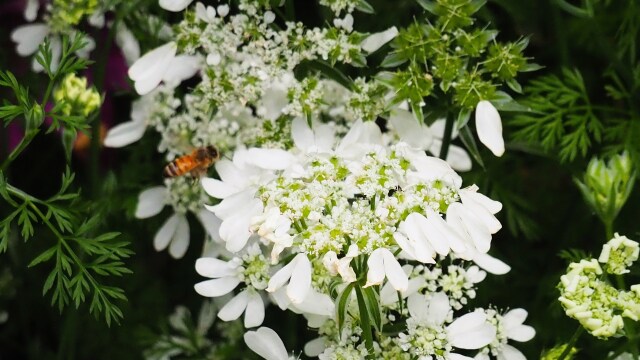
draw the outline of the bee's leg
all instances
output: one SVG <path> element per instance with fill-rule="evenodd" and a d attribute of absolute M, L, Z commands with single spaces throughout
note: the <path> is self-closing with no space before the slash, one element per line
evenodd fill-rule
<path fill-rule="evenodd" d="M 191 184 L 193 186 L 199 183 L 200 178 L 206 174 L 206 168 L 198 167 L 189 172 L 192 181 Z"/>

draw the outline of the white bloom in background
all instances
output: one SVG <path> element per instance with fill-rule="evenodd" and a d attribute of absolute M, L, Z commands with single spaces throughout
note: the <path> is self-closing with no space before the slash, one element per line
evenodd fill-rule
<path fill-rule="evenodd" d="M 221 308 L 218 317 L 224 321 L 231 321 L 237 319 L 244 313 L 244 327 L 254 327 L 262 324 L 265 314 L 265 306 L 259 291 L 265 288 L 269 269 L 258 245 L 254 244 L 242 258 L 237 257 L 227 262 L 216 258 L 201 258 L 196 261 L 196 271 L 201 275 L 213 279 L 197 283 L 194 287 L 198 294 L 208 297 L 219 297 L 231 293 L 241 283 L 245 282 L 248 286 L 236 295 Z"/>
<path fill-rule="evenodd" d="M 172 188 L 165 186 L 158 186 L 146 190 L 140 193 L 135 214 L 136 218 L 141 219 L 152 217 L 160 213 L 166 204 L 172 204 L 177 211 L 167 219 L 154 236 L 154 248 L 158 251 L 162 251 L 168 247 L 170 255 L 177 259 L 182 258 L 188 249 L 190 241 L 189 225 L 186 216 L 187 209 L 181 209 L 180 206 L 192 206 L 189 210 L 193 212 L 205 228 L 207 236 L 214 238 L 218 237 L 218 226 L 219 222 L 213 214 L 201 207 L 198 209 L 197 204 L 189 204 L 185 205 L 173 203 L 172 199 L 179 198 L 180 194 L 172 194 Z M 175 180 L 186 183 L 186 179 Z M 184 184 L 180 184 L 180 187 L 184 188 Z"/>
<path fill-rule="evenodd" d="M 113 148 L 123 147 L 133 143 L 141 139 L 146 130 L 147 126 L 146 120 L 153 105 L 153 97 L 152 93 L 139 98 L 132 103 L 131 114 L 131 120 L 117 125 L 109 130 L 104 140 L 104 145 L 107 147 L 115 147 Z"/>
<path fill-rule="evenodd" d="M 502 124 L 500 115 L 494 106 L 489 101 L 483 100 L 477 104 L 475 114 L 475 123 L 479 139 L 494 155 L 499 157 L 503 155 L 505 148 L 502 132 Z"/>
<path fill-rule="evenodd" d="M 395 38 L 398 34 L 398 29 L 394 26 L 384 31 L 376 33 L 370 35 L 362 41 L 361 46 L 362 50 L 368 53 L 372 53 L 376 51 L 384 45 Z"/>
<path fill-rule="evenodd" d="M 476 360 L 490 360 L 489 353 L 499 359 L 510 360 L 526 360 L 525 356 L 516 348 L 508 344 L 508 340 L 513 340 L 519 342 L 526 342 L 532 339 L 535 335 L 535 331 L 532 326 L 522 325 L 528 315 L 526 310 L 519 308 L 510 311 L 503 315 L 498 314 L 495 310 L 485 310 L 488 322 L 497 328 L 497 332 L 495 340 L 473 358 Z"/>
<path fill-rule="evenodd" d="M 391 111 L 389 122 L 390 127 L 397 133 L 401 140 L 413 148 L 419 150 L 426 150 L 430 148 L 434 140 L 432 132 L 428 126 L 424 125 L 421 121 L 416 119 L 412 113 L 406 110 L 398 108 Z"/>
<path fill-rule="evenodd" d="M 38 0 L 27 0 L 27 3 L 24 12 L 24 16 L 27 21 L 31 22 L 35 20 L 37 16 L 38 11 L 40 7 L 40 1 Z"/>
<path fill-rule="evenodd" d="M 159 3 L 160 7 L 166 10 L 174 12 L 178 12 L 182 11 L 188 7 L 191 3 L 194 0 L 159 0 Z"/>
<path fill-rule="evenodd" d="M 472 161 L 469 155 L 465 149 L 454 144 L 450 144 L 449 147 L 446 160 L 454 170 L 462 172 L 471 170 L 472 166 Z M 446 119 L 438 119 L 429 127 L 433 136 L 433 140 L 432 144 L 428 150 L 434 156 L 439 156 L 441 150 L 446 124 Z M 451 140 L 456 139 L 459 134 L 454 125 L 451 137 Z"/>
<path fill-rule="evenodd" d="M 119 22 L 116 29 L 115 40 L 116 43 L 122 52 L 127 64 L 130 66 L 136 62 L 140 56 L 140 45 L 138 41 L 130 30 L 126 26 L 123 22 Z"/>
<path fill-rule="evenodd" d="M 198 57 L 185 55 L 176 56 L 177 46 L 175 42 L 170 42 L 147 53 L 141 57 L 129 68 L 128 75 L 134 82 L 134 86 L 138 94 L 143 95 L 147 94 L 157 87 L 161 82 L 165 82 L 169 87 L 176 87 L 183 81 L 195 75 L 199 70 L 201 66 L 201 61 Z"/>
<path fill-rule="evenodd" d="M 6 323 L 9 317 L 8 313 L 5 311 L 0 311 L 0 324 Z"/>
<path fill-rule="evenodd" d="M 295 357 L 289 356 L 285 347 L 282 341 L 276 332 L 269 328 L 265 327 L 261 327 L 255 331 L 249 331 L 244 334 L 244 341 L 250 349 L 263 358 L 267 360 L 284 360 L 295 359 Z"/>
<path fill-rule="evenodd" d="M 449 324 L 445 326 L 451 310 L 447 296 L 442 293 L 435 293 L 428 299 L 422 294 L 411 295 L 408 299 L 408 308 L 411 316 L 407 321 L 407 328 L 406 333 L 401 333 L 399 336 L 402 349 L 417 357 L 427 359 L 436 354 L 446 360 L 455 360 L 472 359 L 453 352 L 455 348 L 471 350 L 481 348 L 494 341 L 497 329 L 486 321 L 486 315 L 481 312 L 472 312 L 459 317 Z"/>

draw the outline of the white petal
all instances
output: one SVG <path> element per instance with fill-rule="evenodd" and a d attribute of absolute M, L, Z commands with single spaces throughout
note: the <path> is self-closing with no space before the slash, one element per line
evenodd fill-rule
<path fill-rule="evenodd" d="M 197 273 L 203 276 L 211 278 L 218 278 L 232 276 L 236 276 L 238 272 L 237 268 L 228 262 L 215 258 L 211 258 L 200 258 L 196 260 L 195 268 Z"/>
<path fill-rule="evenodd" d="M 282 170 L 287 168 L 295 161 L 295 157 L 290 153 L 284 150 L 277 149 L 250 148 L 252 149 L 248 149 L 249 163 L 258 167 L 271 170 Z"/>
<path fill-rule="evenodd" d="M 361 48 L 366 52 L 371 53 L 377 50 L 385 44 L 393 39 L 398 35 L 398 29 L 394 26 L 382 32 L 372 34 L 363 40 L 361 44 Z"/>
<path fill-rule="evenodd" d="M 468 189 L 463 189 L 465 197 L 469 198 L 474 201 L 478 203 L 488 210 L 494 215 L 502 209 L 502 204 L 498 201 L 493 200 L 482 194 L 475 191 L 470 190 L 466 191 Z"/>
<path fill-rule="evenodd" d="M 447 221 L 452 220 L 457 223 L 458 226 L 463 226 L 459 230 L 465 231 L 473 241 L 473 243 L 478 251 L 482 253 L 486 253 L 490 249 L 491 235 L 487 227 L 473 214 L 460 203 L 451 203 L 447 210 Z M 459 218 L 460 222 L 456 222 Z"/>
<path fill-rule="evenodd" d="M 136 206 L 135 218 L 141 219 L 151 217 L 156 215 L 161 212 L 165 205 L 164 201 L 167 194 L 167 188 L 163 186 L 158 186 L 146 190 L 139 194 L 137 208 Z"/>
<path fill-rule="evenodd" d="M 213 178 L 203 177 L 200 181 L 205 192 L 209 195 L 215 198 L 222 199 L 227 197 L 238 192 L 238 188 L 228 182 L 224 182 Z"/>
<path fill-rule="evenodd" d="M 479 353 L 472 359 L 477 360 L 491 360 L 491 359 L 488 354 L 480 353 Z"/>
<path fill-rule="evenodd" d="M 157 232 L 154 238 L 154 247 L 156 251 L 162 251 L 167 247 L 175 232 L 179 222 L 178 215 L 174 214 L 165 221 L 165 222 Z"/>
<path fill-rule="evenodd" d="M 434 121 L 430 126 L 430 128 L 434 136 L 440 139 L 444 138 L 444 134 L 446 126 L 446 120 L 445 118 L 441 118 Z M 458 131 L 454 125 L 452 132 L 451 138 L 453 139 L 457 138 L 458 134 Z"/>
<path fill-rule="evenodd" d="M 447 327 L 448 338 L 451 344 L 455 347 L 463 349 L 477 349 L 486 346 L 494 340 L 496 335 L 496 328 L 486 322 L 486 315 L 482 312 L 477 311 L 466 314 L 458 318 Z"/>
<path fill-rule="evenodd" d="M 260 295 L 256 292 L 251 291 L 249 294 L 249 300 L 247 306 L 244 320 L 244 324 L 246 328 L 255 327 L 260 325 L 263 323 L 265 315 L 265 307 L 262 299 Z"/>
<path fill-rule="evenodd" d="M 189 228 L 188 222 L 186 216 L 182 215 L 178 215 L 178 221 L 177 228 L 171 241 L 169 248 L 169 253 L 173 258 L 178 259 L 182 258 L 186 252 L 190 243 Z"/>
<path fill-rule="evenodd" d="M 162 80 L 176 53 L 177 47 L 174 42 L 170 42 L 147 53 L 139 59 L 129 68 L 128 75 L 135 83 L 135 87 L 138 94 L 143 95 L 148 93 L 155 89 Z"/>
<path fill-rule="evenodd" d="M 125 58 L 127 64 L 132 65 L 135 61 L 139 59 L 141 50 L 140 51 L 140 46 L 138 41 L 131 31 L 121 22 L 119 22 L 116 31 L 115 40 L 122 53 Z"/>
<path fill-rule="evenodd" d="M 234 297 L 221 308 L 217 316 L 222 320 L 227 322 L 235 320 L 240 317 L 247 307 L 249 300 L 248 290 L 244 290 L 238 294 Z"/>
<path fill-rule="evenodd" d="M 219 232 L 222 220 L 209 211 L 204 209 L 202 209 L 196 214 L 205 229 L 207 233 L 214 241 L 218 243 L 222 242 Z"/>
<path fill-rule="evenodd" d="M 224 220 L 229 217 L 234 215 L 239 212 L 250 202 L 254 200 L 254 196 L 255 190 L 249 189 L 244 190 L 246 191 L 239 192 L 234 194 L 227 197 L 217 205 L 209 207 L 212 212 L 221 219 Z"/>
<path fill-rule="evenodd" d="M 269 292 L 274 292 L 282 287 L 291 277 L 295 264 L 293 260 L 276 272 L 270 279 L 266 291 Z"/>
<path fill-rule="evenodd" d="M 507 273 L 511 270 L 510 266 L 500 260 L 489 255 L 485 253 L 476 253 L 473 257 L 473 261 L 480 267 L 490 273 L 497 275 L 502 275 Z"/>
<path fill-rule="evenodd" d="M 502 348 L 500 353 L 498 354 L 497 359 L 498 360 L 526 360 L 526 357 L 517 349 L 510 345 L 506 344 L 502 347 Z"/>
<path fill-rule="evenodd" d="M 17 44 L 16 50 L 19 55 L 24 56 L 30 55 L 36 52 L 40 44 L 42 43 L 49 32 L 49 25 L 37 23 L 35 24 L 30 24 L 21 26 L 12 31 L 11 36 L 11 40 Z"/>
<path fill-rule="evenodd" d="M 382 248 L 383 252 L 384 266 L 385 273 L 389 281 L 396 290 L 402 292 L 406 291 L 408 287 L 408 278 L 401 266 L 393 254 L 389 250 Z"/>
<path fill-rule="evenodd" d="M 206 297 L 217 297 L 225 295 L 235 289 L 240 282 L 240 280 L 236 277 L 225 277 L 223 278 L 208 280 L 195 284 L 194 287 L 195 291 L 199 294 Z"/>
<path fill-rule="evenodd" d="M 459 234 L 452 230 L 448 224 L 442 218 L 440 214 L 433 212 L 427 212 L 427 220 L 429 224 L 429 240 L 438 241 L 437 238 L 445 239 L 449 247 L 456 253 L 461 253 L 466 251 L 466 246 L 463 238 Z"/>
<path fill-rule="evenodd" d="M 326 348 L 327 347 L 326 342 L 324 337 L 318 337 L 306 343 L 304 347 L 304 354 L 309 357 L 316 357 L 322 353 Z"/>
<path fill-rule="evenodd" d="M 291 135 L 294 142 L 297 148 L 304 150 L 308 149 L 314 142 L 314 135 L 312 130 L 309 126 L 306 120 L 299 117 L 292 120 L 291 131 Z"/>
<path fill-rule="evenodd" d="M 511 310 L 503 315 L 503 324 L 506 330 L 518 326 L 522 325 L 528 316 L 528 312 L 524 309 L 520 308 L 516 308 Z"/>
<path fill-rule="evenodd" d="M 196 56 L 186 55 L 178 55 L 173 58 L 162 78 L 165 84 L 171 88 L 176 87 L 183 81 L 193 77 L 200 69 L 202 65 L 202 62 L 200 58 Z"/>
<path fill-rule="evenodd" d="M 109 130 L 104 140 L 104 145 L 107 147 L 114 147 L 116 148 L 125 146 L 133 143 L 141 139 L 146 129 L 146 125 L 144 122 L 136 121 L 128 121 L 115 126 Z"/>
<path fill-rule="evenodd" d="M 446 355 L 445 359 L 448 360 L 474 360 L 474 358 L 472 358 L 455 353 L 450 353 Z"/>
<path fill-rule="evenodd" d="M 384 261 L 382 252 L 382 248 L 375 250 L 371 253 L 367 262 L 368 267 L 367 280 L 365 287 L 382 284 L 385 276 Z"/>
<path fill-rule="evenodd" d="M 470 171 L 472 168 L 472 161 L 469 155 L 466 150 L 462 148 L 455 145 L 450 145 L 446 160 L 450 164 L 453 169 L 457 171 L 462 172 Z"/>
<path fill-rule="evenodd" d="M 459 192 L 462 202 L 467 209 L 481 220 L 483 224 L 487 227 L 492 234 L 494 234 L 502 228 L 501 224 L 490 211 L 483 206 L 478 202 L 474 200 L 474 197 L 468 197 L 470 191 L 463 189 Z"/>
<path fill-rule="evenodd" d="M 445 321 L 448 315 L 451 310 L 449 299 L 445 293 L 441 292 L 433 294 L 428 303 L 428 312 L 427 310 L 428 323 L 431 325 L 442 325 Z"/>
<path fill-rule="evenodd" d="M 160 0 L 159 3 L 160 7 L 161 7 L 166 10 L 174 12 L 179 12 L 185 9 L 189 6 L 192 1 L 193 0 Z"/>
<path fill-rule="evenodd" d="M 505 150 L 503 137 L 502 136 L 502 124 L 500 116 L 495 107 L 489 102 L 489 101 L 483 100 L 477 104 L 475 116 L 476 128 L 478 134 L 479 140 L 497 156 L 502 156 Z"/>
<path fill-rule="evenodd" d="M 262 327 L 255 331 L 249 331 L 243 335 L 245 342 L 250 349 L 263 358 L 267 360 L 288 360 L 288 355 L 286 349 L 282 341 L 276 332 L 266 327 Z"/>
<path fill-rule="evenodd" d="M 303 302 L 307 296 L 311 287 L 311 273 L 312 271 L 311 264 L 306 254 L 298 254 L 291 262 L 295 262 L 289 284 L 287 288 L 287 293 L 293 304 L 299 304 Z"/>
<path fill-rule="evenodd" d="M 520 342 L 526 342 L 532 339 L 535 335 L 535 330 L 533 327 L 526 325 L 521 325 L 510 330 L 507 334 L 507 338 Z"/>
<path fill-rule="evenodd" d="M 105 21 L 105 15 L 103 11 L 97 10 L 89 17 L 88 22 L 90 25 L 96 28 L 100 28 L 104 27 Z"/>
<path fill-rule="evenodd" d="M 39 0 L 27 0 L 27 4 L 24 11 L 24 16 L 27 21 L 31 22 L 35 20 L 36 19 L 39 8 L 40 7 Z"/>
<path fill-rule="evenodd" d="M 396 109 L 391 112 L 389 120 L 390 124 L 400 137 L 401 141 L 405 142 L 414 148 L 416 148 L 424 150 L 429 148 L 433 139 L 430 129 L 417 120 L 413 114 L 408 111 L 400 109 Z"/>
<path fill-rule="evenodd" d="M 445 237 L 443 237 L 436 227 L 433 225 L 433 221 L 428 220 L 427 218 L 420 214 L 414 213 L 419 216 L 416 217 L 417 221 L 416 223 L 424 237 L 426 242 L 430 244 L 433 248 L 439 255 L 446 256 L 449 252 L 450 248 L 448 243 Z M 434 253 L 431 257 L 435 257 Z"/>
<path fill-rule="evenodd" d="M 428 324 L 428 303 L 426 298 L 423 294 L 417 293 L 412 295 L 407 298 L 407 307 L 412 318 L 417 319 L 418 323 L 424 325 Z"/>
<path fill-rule="evenodd" d="M 250 226 L 250 217 L 241 213 L 223 220 L 219 230 L 220 236 L 226 243 L 226 249 L 231 252 L 235 253 L 243 249 L 251 235 L 249 228 Z"/>
<path fill-rule="evenodd" d="M 335 306 L 333 300 L 328 295 L 320 293 L 311 288 L 308 294 L 303 302 L 299 304 L 291 304 L 291 306 L 305 314 L 329 317 L 333 315 L 335 310 Z"/>

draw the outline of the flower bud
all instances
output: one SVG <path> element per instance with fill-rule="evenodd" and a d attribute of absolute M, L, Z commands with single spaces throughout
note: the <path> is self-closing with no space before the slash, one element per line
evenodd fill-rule
<path fill-rule="evenodd" d="M 622 154 L 613 156 L 606 164 L 604 160 L 593 158 L 588 165 L 583 181 L 575 180 L 583 195 L 588 204 L 592 207 L 604 223 L 610 223 L 614 220 L 631 193 L 635 180 L 635 171 L 633 168 L 632 160 L 627 152 L 623 152 Z"/>
<path fill-rule="evenodd" d="M 99 108 L 101 103 L 101 98 L 95 88 L 87 88 L 87 79 L 84 77 L 78 77 L 74 74 L 68 74 L 63 80 L 54 94 L 55 102 L 62 103 L 61 110 L 66 115 L 78 115 L 87 116 L 95 110 Z"/>

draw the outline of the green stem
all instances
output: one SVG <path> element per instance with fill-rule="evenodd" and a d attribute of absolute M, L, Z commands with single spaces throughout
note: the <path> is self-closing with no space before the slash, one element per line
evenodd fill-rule
<path fill-rule="evenodd" d="M 362 334 L 364 338 L 366 347 L 368 354 L 366 358 L 369 359 L 374 359 L 373 337 L 371 323 L 368 314 L 366 305 L 360 283 L 355 288 L 360 316 L 361 326 L 363 332 Z"/>
<path fill-rule="evenodd" d="M 453 113 L 454 112 L 448 111 L 446 120 L 445 129 L 439 156 L 441 159 L 446 160 L 452 138 L 453 128 L 455 120 Z"/>
<path fill-rule="evenodd" d="M 31 130 L 27 130 L 27 132 L 21 141 L 18 145 L 5 160 L 0 167 L 0 171 L 4 171 L 7 166 L 20 155 L 21 152 L 25 150 L 25 149 L 31 142 L 40 131 L 39 129 L 33 129 Z"/>
<path fill-rule="evenodd" d="M 569 354 L 573 348 L 584 329 L 580 324 L 577 329 L 568 343 L 566 347 L 557 360 L 564 360 Z"/>
<path fill-rule="evenodd" d="M 285 4 L 285 7 L 286 17 L 288 21 L 294 21 L 295 19 L 295 11 L 294 0 L 287 0 Z"/>
<path fill-rule="evenodd" d="M 606 241 L 607 241 L 613 238 L 613 222 L 612 220 L 610 221 L 605 221 L 604 223 L 605 227 Z"/>

